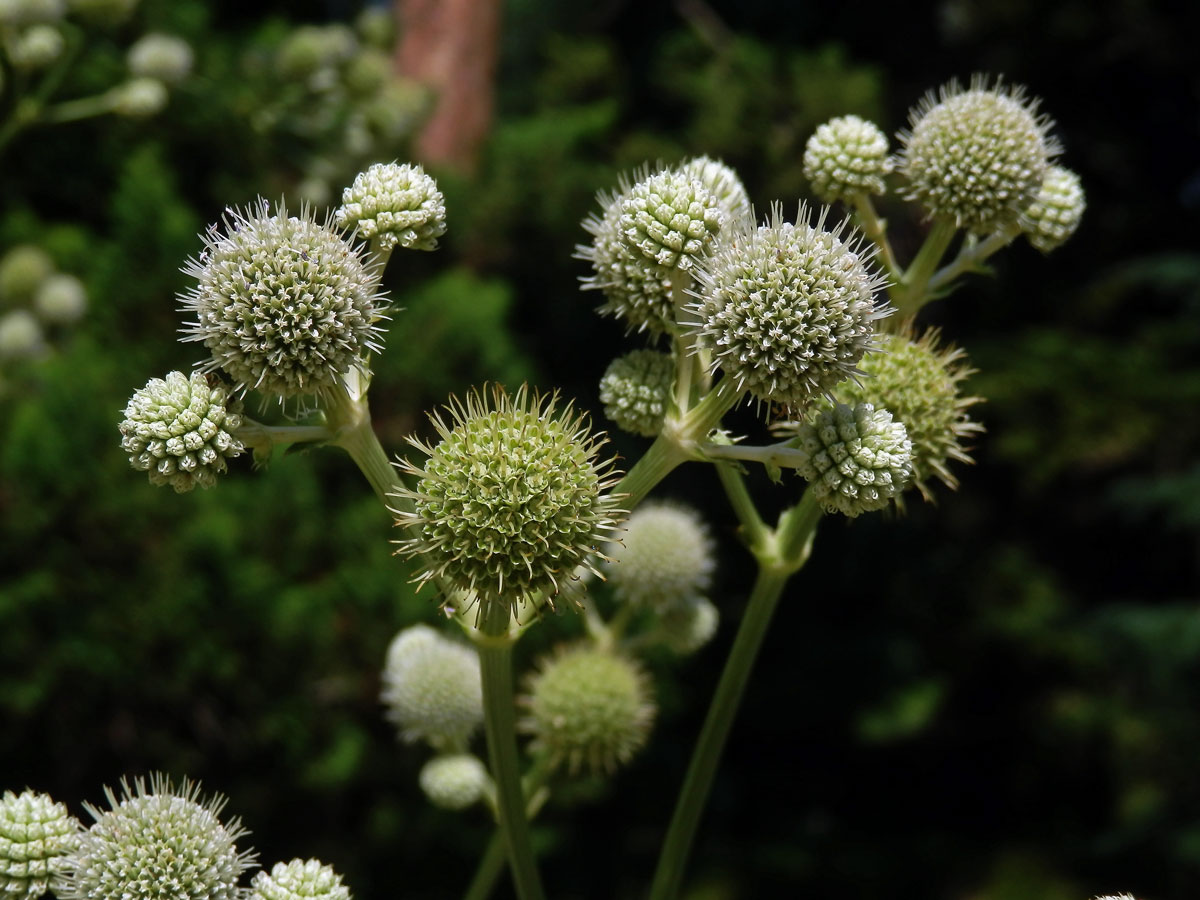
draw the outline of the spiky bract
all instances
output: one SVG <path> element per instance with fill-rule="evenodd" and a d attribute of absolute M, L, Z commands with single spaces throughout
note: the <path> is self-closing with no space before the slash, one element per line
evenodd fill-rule
<path fill-rule="evenodd" d="M 1061 166 L 1051 166 L 1048 170 L 1036 199 L 1023 213 L 1020 220 L 1021 226 L 1029 242 L 1040 251 L 1047 253 L 1055 249 L 1067 240 L 1077 229 L 1086 207 L 1085 195 L 1079 176 L 1075 173 Z"/>
<path fill-rule="evenodd" d="M 817 197 L 827 203 L 861 194 L 876 195 L 885 192 L 884 178 L 890 169 L 887 138 L 875 124 L 853 114 L 833 119 L 820 125 L 807 142 L 803 160 L 804 173 Z"/>
<path fill-rule="evenodd" d="M 203 366 L 205 372 L 221 368 L 233 378 L 238 391 L 256 390 L 284 399 L 320 393 L 333 387 L 351 367 L 365 368 L 367 351 L 378 350 L 379 322 L 385 313 L 379 289 L 377 267 L 327 224 L 316 223 L 310 210 L 302 210 L 300 216 L 289 216 L 282 204 L 273 215 L 264 200 L 244 212 L 232 212 L 223 235 L 215 225 L 204 235 L 205 249 L 198 259 L 190 259 L 184 270 L 200 282 L 182 297 L 186 309 L 197 317 L 185 330 L 186 340 L 203 342 L 213 355 Z"/>
<path fill-rule="evenodd" d="M 446 216 L 444 198 L 435 181 L 420 165 L 391 163 L 373 165 L 356 176 L 352 184 L 343 191 L 342 204 L 335 212 L 336 223 L 342 229 L 357 229 L 357 236 L 370 240 L 377 239 L 382 250 L 389 251 L 398 245 L 405 248 L 430 251 L 437 248 L 437 239 L 446 232 Z"/>
<path fill-rule="evenodd" d="M 265 870 L 257 872 L 253 878 L 247 900 L 350 900 L 350 892 L 334 869 L 316 859 L 301 860 L 297 858 L 287 863 L 276 863 L 268 874 Z"/>
<path fill-rule="evenodd" d="M 616 359 L 608 366 L 600 382 L 599 394 L 606 416 L 624 431 L 647 437 L 655 437 L 660 431 L 670 402 L 675 373 L 675 364 L 670 354 L 645 349 L 635 350 Z"/>
<path fill-rule="evenodd" d="M 619 201 L 620 209 L 619 231 L 626 242 L 655 264 L 665 269 L 679 269 L 685 271 L 691 270 L 708 251 L 726 219 L 716 196 L 697 178 L 686 171 L 669 169 L 657 173 L 635 184 Z"/>
<path fill-rule="evenodd" d="M 638 607 L 665 611 L 688 604 L 708 591 L 715 566 L 713 541 L 704 522 L 695 510 L 677 503 L 648 501 L 642 504 L 631 514 L 619 536 L 620 545 L 613 548 L 611 561 L 605 565 L 605 572 L 619 601 Z"/>
<path fill-rule="evenodd" d="M 542 593 L 550 601 L 561 592 L 573 595 L 580 565 L 594 570 L 599 545 L 608 541 L 622 514 L 607 490 L 614 482 L 611 461 L 598 462 L 597 455 L 604 438 L 592 434 L 584 417 L 575 413 L 571 405 L 559 409 L 557 395 L 539 396 L 522 387 L 511 397 L 500 388 L 469 393 L 465 401 L 453 399 L 446 408 L 449 422 L 436 413 L 430 419 L 441 441 L 432 446 L 410 437 L 411 444 L 428 456 L 421 467 L 402 461 L 401 469 L 419 479 L 414 489 L 401 489 L 396 496 L 411 503 L 411 508 L 392 510 L 411 536 L 399 542 L 399 553 L 419 558 L 418 583 L 434 580 L 475 595 L 485 607 L 499 602 L 514 611 L 522 600 Z"/>
<path fill-rule="evenodd" d="M 476 803 L 485 793 L 491 781 L 484 764 L 473 754 L 454 754 L 434 757 L 424 765 L 418 777 L 419 784 L 431 803 L 438 807 L 451 810 L 462 810 Z"/>
<path fill-rule="evenodd" d="M 74 849 L 81 827 L 77 819 L 69 814 L 64 804 L 56 802 L 48 795 L 27 790 L 19 795 L 7 790 L 0 800 L 0 898 L 7 900 L 34 900 L 53 888 L 57 894 L 58 881 L 65 869 L 67 858 Z"/>
<path fill-rule="evenodd" d="M 381 700 L 385 705 L 388 719 L 394 723 L 405 741 L 425 740 L 436 749 L 463 749 L 483 720 L 483 711 L 479 657 L 473 648 L 450 640 L 426 625 L 415 625 L 401 631 L 390 643 L 382 676 Z"/>

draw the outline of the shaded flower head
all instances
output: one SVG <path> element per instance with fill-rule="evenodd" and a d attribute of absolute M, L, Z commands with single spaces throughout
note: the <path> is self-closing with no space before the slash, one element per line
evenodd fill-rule
<path fill-rule="evenodd" d="M 463 749 L 483 720 L 483 711 L 479 657 L 473 648 L 450 640 L 428 626 L 416 625 L 400 631 L 390 644 L 381 678 L 381 699 L 385 706 L 387 718 L 396 725 L 402 738 L 409 743 L 424 740 L 437 749 Z"/>
<path fill-rule="evenodd" d="M 891 170 L 887 138 L 875 124 L 853 114 L 833 119 L 820 125 L 807 142 L 803 160 L 804 173 L 817 197 L 827 203 L 857 194 L 881 195 L 885 190 L 884 176 Z"/>
<path fill-rule="evenodd" d="M 1029 242 L 1040 251 L 1047 253 L 1055 249 L 1067 240 L 1077 229 L 1086 207 L 1085 195 L 1079 176 L 1073 172 L 1061 166 L 1050 166 L 1035 201 L 1021 214 L 1020 224 Z"/>
<path fill-rule="evenodd" d="M 419 785 L 432 804 L 440 808 L 452 810 L 462 810 L 472 805 L 482 798 L 490 785 L 490 777 L 482 761 L 472 754 L 453 754 L 434 757 L 424 765 L 418 777 Z"/>
<path fill-rule="evenodd" d="M 256 873 L 251 884 L 248 900 L 350 900 L 350 891 L 343 885 L 341 877 L 332 868 L 316 859 L 294 859 L 287 863 L 275 863 L 269 874 L 264 870 Z"/>
<path fill-rule="evenodd" d="M 56 802 L 48 795 L 27 790 L 18 795 L 6 790 L 0 801 L 0 896 L 8 900 L 35 900 L 49 890 L 58 891 L 58 882 L 76 845 L 81 826 L 77 819 L 69 814 L 64 804 Z"/>
<path fill-rule="evenodd" d="M 619 200 L 620 210 L 619 229 L 624 240 L 649 260 L 665 269 L 689 270 L 705 255 L 725 221 L 717 196 L 694 175 L 684 169 L 667 169 L 635 183 Z"/>
<path fill-rule="evenodd" d="M 381 249 L 388 251 L 398 245 L 405 248 L 430 251 L 436 248 L 438 238 L 446 232 L 446 214 L 443 196 L 436 183 L 419 165 L 391 163 L 373 165 L 356 176 L 352 185 L 343 190 L 342 203 L 335 212 L 337 226 L 344 229 L 357 229 L 357 235 L 368 240 L 378 239 Z"/>
<path fill-rule="evenodd" d="M 599 395 L 607 417 L 624 431 L 647 437 L 654 437 L 660 432 L 671 398 L 671 392 L 675 376 L 675 364 L 670 354 L 644 349 L 633 351 L 614 360 L 607 368 L 600 382 Z"/>
<path fill-rule="evenodd" d="M 713 541 L 706 525 L 695 510 L 678 503 L 649 501 L 642 504 L 631 514 L 619 536 L 621 544 L 613 549 L 611 560 L 603 568 L 618 600 L 639 607 L 665 611 L 678 606 L 685 606 L 708 591 L 715 566 Z"/>

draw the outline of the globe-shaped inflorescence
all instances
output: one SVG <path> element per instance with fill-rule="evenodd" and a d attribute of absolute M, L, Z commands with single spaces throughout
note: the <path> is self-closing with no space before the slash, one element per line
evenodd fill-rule
<path fill-rule="evenodd" d="M 415 625 L 399 632 L 389 646 L 382 676 L 381 700 L 385 706 L 387 718 L 395 724 L 403 740 L 410 742 L 423 740 L 438 750 L 463 750 L 483 720 L 480 662 L 474 649 L 444 637 L 429 626 Z"/>
<path fill-rule="evenodd" d="M 711 352 L 714 369 L 721 368 L 738 386 L 759 400 L 799 409 L 855 373 L 862 355 L 876 346 L 875 322 L 890 311 L 876 299 L 885 278 L 868 264 L 874 251 L 846 232 L 845 222 L 830 231 L 825 229 L 825 210 L 812 225 L 802 205 L 795 224 L 784 222 L 777 206 L 771 222 L 722 243 L 698 271 L 695 301 L 688 307 L 695 317 L 692 327 L 698 347 Z"/>
<path fill-rule="evenodd" d="M 653 437 L 659 434 L 670 403 L 675 374 L 675 364 L 670 354 L 647 349 L 636 350 L 617 358 L 609 365 L 600 381 L 599 394 L 607 418 L 625 431 L 646 437 Z"/>
<path fill-rule="evenodd" d="M 859 194 L 876 195 L 885 193 L 885 178 L 891 167 L 887 137 L 875 124 L 853 114 L 833 119 L 820 125 L 807 142 L 803 160 L 803 169 L 815 195 L 824 202 L 829 203 Z"/>
<path fill-rule="evenodd" d="M 677 167 L 682 174 L 698 181 L 713 194 L 724 217 L 722 231 L 734 233 L 753 223 L 753 210 L 747 190 L 735 170 L 721 161 L 704 156 L 686 160 Z"/>
<path fill-rule="evenodd" d="M 254 866 L 254 853 L 238 850 L 234 843 L 246 833 L 237 818 L 223 825 L 219 817 L 226 801 L 219 796 L 202 802 L 199 786 L 186 780 L 177 787 L 161 775 L 151 777 L 149 790 L 142 778 L 135 781 L 133 790 L 123 781 L 120 799 L 106 788 L 110 810 L 100 810 L 84 804 L 96 822 L 80 836 L 76 852 L 71 856 L 59 895 L 64 900 L 240 900 L 244 891 L 237 886 L 241 874 Z"/>
<path fill-rule="evenodd" d="M 711 601 L 703 597 L 695 597 L 686 602 L 672 607 L 661 616 L 655 634 L 660 642 L 677 655 L 690 655 L 706 645 L 716 633 L 720 618 L 719 610 Z"/>
<path fill-rule="evenodd" d="M 287 863 L 276 863 L 268 874 L 265 870 L 257 872 L 252 880 L 247 900 L 350 900 L 350 892 L 334 869 L 316 859 L 301 860 L 297 858 Z"/>
<path fill-rule="evenodd" d="M 596 459 L 603 439 L 590 433 L 587 422 L 568 405 L 560 410 L 556 396 L 531 396 L 524 386 L 511 396 L 499 388 L 469 394 L 464 402 L 453 399 L 447 409 L 449 421 L 436 414 L 430 418 L 441 441 L 432 447 L 413 437 L 409 442 L 428 456 L 421 467 L 402 461 L 400 468 L 418 479 L 415 489 L 400 489 L 393 511 L 410 536 L 399 542 L 399 553 L 419 558 L 418 583 L 434 580 L 474 595 L 482 604 L 477 613 L 486 621 L 488 608 L 498 603 L 515 612 L 522 600 L 543 594 L 550 603 L 560 592 L 571 598 L 577 593 L 579 567 L 594 571 L 600 545 L 608 541 L 622 516 L 616 500 L 606 491 L 614 482 L 611 462 Z"/>
<path fill-rule="evenodd" d="M 191 46 L 181 38 L 161 33 L 148 33 L 133 44 L 127 54 L 127 66 L 131 74 L 138 77 L 148 77 L 170 85 L 178 84 L 187 78 L 193 68 L 194 56 Z"/>
<path fill-rule="evenodd" d="M 187 492 L 198 486 L 208 488 L 215 485 L 217 477 L 227 471 L 227 460 L 239 456 L 245 447 L 233 434 L 241 424 L 237 402 L 231 403 L 227 388 L 199 373 L 187 376 L 180 372 L 171 372 L 163 379 L 154 378 L 132 396 L 124 412 L 125 417 L 119 427 L 122 438 L 121 447 L 130 454 L 130 463 L 135 470 L 147 472 L 152 485 L 169 485 L 177 492 Z"/>
<path fill-rule="evenodd" d="M 391 163 L 373 165 L 356 176 L 352 184 L 343 191 L 342 204 L 335 212 L 336 223 L 342 229 L 356 229 L 357 236 L 370 240 L 377 239 L 382 250 L 389 251 L 398 245 L 405 248 L 430 251 L 436 249 L 438 238 L 446 232 L 446 215 L 444 198 L 435 181 L 419 165 Z"/>
<path fill-rule="evenodd" d="M 838 403 L 835 407 L 817 412 L 812 421 L 799 426 L 796 443 L 805 458 L 797 469 L 808 482 L 816 500 L 829 512 L 839 512 L 849 517 L 883 508 L 907 487 L 911 478 L 911 446 L 902 423 L 894 420 L 888 411 L 864 403 L 853 407 Z"/>
<path fill-rule="evenodd" d="M 636 183 L 621 199 L 619 227 L 622 237 L 645 257 L 662 268 L 688 271 L 693 268 L 708 251 L 725 220 L 717 196 L 691 173 L 677 169 L 667 169 Z"/>
<path fill-rule="evenodd" d="M 631 514 L 619 536 L 620 545 L 613 548 L 612 558 L 603 568 L 618 600 L 636 607 L 664 612 L 687 605 L 708 592 L 715 567 L 714 543 L 704 522 L 695 510 L 677 503 L 648 501 L 642 504 Z"/>
<path fill-rule="evenodd" d="M 1085 195 L 1079 176 L 1073 172 L 1061 166 L 1050 166 L 1036 199 L 1022 214 L 1020 221 L 1021 227 L 1030 243 L 1043 253 L 1048 253 L 1063 243 L 1076 231 L 1086 207 Z"/>
<path fill-rule="evenodd" d="M 67 859 L 76 846 L 81 826 L 62 803 L 55 802 L 49 795 L 27 790 L 18 795 L 6 790 L 0 801 L 0 896 L 6 900 L 34 900 L 50 890 L 58 891 L 58 882 L 66 867 Z"/>
<path fill-rule="evenodd" d="M 564 765 L 572 774 L 584 768 L 592 772 L 607 772 L 626 762 L 645 744 L 656 713 L 649 679 L 639 665 L 629 658 L 583 645 L 562 649 L 542 660 L 539 669 L 528 678 L 525 693 L 518 699 L 525 712 L 518 727 L 533 736 L 534 750 L 549 753 L 552 765 Z"/>
<path fill-rule="evenodd" d="M 963 350 L 954 347 L 940 348 L 938 330 L 930 329 L 917 340 L 906 333 L 884 335 L 880 352 L 871 354 L 863 362 L 864 377 L 844 382 L 835 392 L 837 399 L 850 406 L 868 402 L 878 409 L 886 408 L 896 420 L 903 423 L 911 446 L 912 482 L 927 499 L 931 499 L 930 479 L 936 478 L 953 490 L 959 483 L 949 467 L 951 461 L 970 463 L 966 441 L 983 431 L 983 427 L 970 419 L 969 409 L 982 398 L 962 394 L 961 383 L 974 372 L 965 364 Z"/>
<path fill-rule="evenodd" d="M 453 754 L 434 757 L 424 765 L 418 777 L 420 787 L 433 805 L 443 809 L 462 810 L 479 801 L 490 787 L 490 778 L 481 760 L 471 754 Z"/>
<path fill-rule="evenodd" d="M 329 225 L 316 222 L 309 210 L 290 217 L 282 204 L 273 215 L 264 200 L 244 213 L 232 212 L 223 235 L 214 225 L 204 237 L 205 248 L 198 258 L 190 260 L 184 270 L 199 283 L 182 297 L 185 308 L 197 318 L 184 329 L 186 340 L 202 342 L 213 354 L 202 370 L 224 369 L 232 378 L 238 391 L 256 390 L 283 400 L 331 390 L 352 366 L 365 371 L 367 351 L 376 350 L 384 308 L 379 290 L 377 264 L 366 258 Z"/>
<path fill-rule="evenodd" d="M 1060 150 L 1049 134 L 1051 120 L 1038 112 L 1038 101 L 1027 98 L 1022 88 L 997 84 L 990 88 L 985 78 L 977 75 L 965 91 L 953 80 L 935 95 L 931 91 L 910 113 L 910 128 L 897 135 L 903 147 L 896 164 L 906 181 L 905 197 L 919 203 L 931 216 L 952 220 L 960 227 L 976 233 L 986 234 L 1016 222 L 1020 214 L 1036 199 L 1051 160 Z"/>

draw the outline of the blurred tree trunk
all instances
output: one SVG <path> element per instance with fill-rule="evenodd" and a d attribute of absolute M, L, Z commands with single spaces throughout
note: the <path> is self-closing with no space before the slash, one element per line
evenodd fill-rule
<path fill-rule="evenodd" d="M 499 38 L 500 0 L 394 0 L 400 39 L 395 53 L 398 72 L 428 85 L 436 94 L 434 109 L 416 140 L 416 153 L 421 162 L 470 171 L 490 127 L 493 113 L 495 72 Z"/>

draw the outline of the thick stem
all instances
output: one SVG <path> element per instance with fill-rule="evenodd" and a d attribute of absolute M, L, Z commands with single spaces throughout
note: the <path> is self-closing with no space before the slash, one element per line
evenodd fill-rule
<path fill-rule="evenodd" d="M 491 895 L 504 868 L 506 856 L 503 835 L 500 830 L 496 830 L 491 837 L 474 876 L 462 900 L 487 900 Z"/>
<path fill-rule="evenodd" d="M 387 508 L 394 509 L 404 501 L 394 494 L 404 486 L 399 471 L 389 461 L 372 428 L 365 387 L 355 382 L 341 385 L 324 398 L 323 405 L 328 428 L 332 435 L 331 443 L 347 451 Z"/>
<path fill-rule="evenodd" d="M 890 319 L 889 329 L 897 330 L 913 317 L 930 298 L 929 281 L 953 239 L 957 230 L 955 223 L 947 219 L 935 219 L 933 226 L 921 248 L 898 284 L 893 286 L 890 293 L 897 314 Z"/>
<path fill-rule="evenodd" d="M 985 260 L 1010 243 L 1022 233 L 1019 225 L 1013 225 L 992 234 L 980 241 L 964 246 L 953 261 L 940 269 L 929 279 L 927 288 L 931 296 L 952 285 L 953 280 L 961 275 L 980 268 Z"/>
<path fill-rule="evenodd" d="M 755 548 L 765 547 L 769 538 L 770 532 L 761 517 L 750 495 L 739 467 L 734 464 L 721 462 L 715 466 L 719 478 L 739 522 L 741 535 L 746 545 L 758 554 Z"/>
<path fill-rule="evenodd" d="M 898 264 L 886 233 L 886 221 L 880 218 L 869 195 L 857 192 L 851 197 L 856 213 L 856 221 L 866 237 L 879 248 L 879 257 L 891 282 L 899 281 L 903 274 Z"/>

